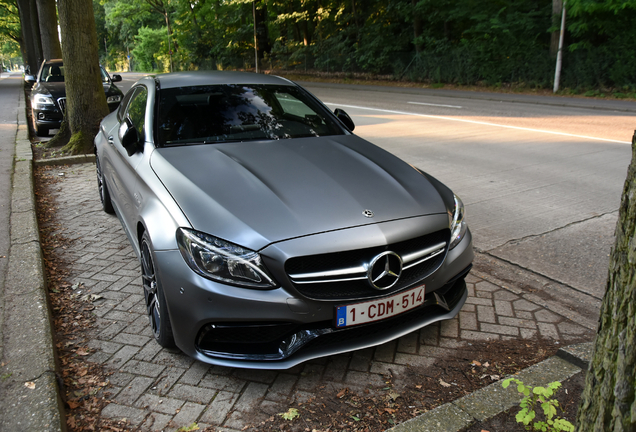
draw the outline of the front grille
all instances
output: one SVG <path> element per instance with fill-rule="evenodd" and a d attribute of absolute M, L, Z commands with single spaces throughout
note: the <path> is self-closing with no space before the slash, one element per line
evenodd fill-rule
<path fill-rule="evenodd" d="M 58 103 L 63 116 L 65 117 L 66 115 L 66 97 L 61 97 L 63 98 L 58 98 L 57 101 Z"/>
<path fill-rule="evenodd" d="M 308 298 L 323 300 L 349 300 L 385 296 L 416 284 L 434 272 L 442 263 L 445 257 L 449 236 L 449 229 L 436 232 L 402 242 L 372 248 L 292 258 L 285 263 L 285 269 L 297 291 Z M 376 256 L 384 251 L 393 251 L 405 260 L 402 273 L 397 283 L 389 289 L 380 291 L 371 287 L 366 274 L 368 266 Z M 408 257 L 419 257 L 407 262 Z"/>

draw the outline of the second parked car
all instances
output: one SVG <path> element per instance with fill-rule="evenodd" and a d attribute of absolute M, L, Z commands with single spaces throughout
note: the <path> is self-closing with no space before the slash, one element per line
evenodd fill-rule
<path fill-rule="evenodd" d="M 60 129 L 66 107 L 65 71 L 62 59 L 44 60 L 36 77 L 27 75 L 26 81 L 33 84 L 31 95 L 31 110 L 33 128 L 37 136 L 48 136 L 50 129 Z M 114 74 L 111 78 L 104 68 L 100 66 L 103 84 L 110 112 L 117 108 L 123 96 L 122 92 L 114 83 L 122 80 L 120 75 Z"/>

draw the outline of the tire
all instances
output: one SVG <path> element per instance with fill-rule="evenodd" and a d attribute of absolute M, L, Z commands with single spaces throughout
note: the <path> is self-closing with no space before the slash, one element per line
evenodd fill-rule
<path fill-rule="evenodd" d="M 33 128 L 36 135 L 36 136 L 41 137 L 48 137 L 49 135 L 49 129 L 48 127 L 38 126 L 34 116 L 35 116 L 35 112 L 32 112 L 33 124 Z"/>
<path fill-rule="evenodd" d="M 48 128 L 36 126 L 36 128 L 35 132 L 38 137 L 48 137 L 49 135 L 49 130 Z"/>
<path fill-rule="evenodd" d="M 96 168 L 98 187 L 101 202 L 103 210 L 108 214 L 113 214 L 115 213 L 107 186 L 104 180 L 99 161 L 99 158 L 96 158 Z"/>
<path fill-rule="evenodd" d="M 141 253 L 142 284 L 144 291 L 144 295 L 147 313 L 153 335 L 158 344 L 165 348 L 176 348 L 175 344 L 166 302 L 161 284 L 157 276 L 155 269 L 151 242 L 147 233 L 143 233 L 140 247 Z"/>

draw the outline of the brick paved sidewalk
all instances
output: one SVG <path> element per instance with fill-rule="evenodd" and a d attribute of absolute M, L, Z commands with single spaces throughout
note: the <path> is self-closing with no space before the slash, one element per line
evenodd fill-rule
<path fill-rule="evenodd" d="M 375 348 L 309 362 L 286 371 L 255 371 L 212 366 L 195 361 L 181 353 L 163 349 L 153 340 L 146 315 L 138 261 L 117 219 L 104 213 L 99 203 L 94 163 L 54 168 L 54 174 L 63 174 L 63 181 L 54 185 L 60 234 L 74 241 L 71 248 L 60 251 L 71 265 L 70 284 L 82 283 L 83 293 L 97 294 L 103 298 L 94 302 L 97 319 L 91 346 L 95 351 L 87 360 L 103 364 L 113 373 L 110 378 L 113 402 L 102 411 L 103 416 L 115 419 L 125 418 L 142 430 L 169 431 L 197 422 L 201 429 L 209 425 L 218 426 L 220 431 L 239 431 L 247 425 L 247 418 L 264 420 L 276 413 L 285 412 L 292 404 L 309 398 L 319 391 L 347 387 L 352 391 L 362 391 L 369 386 L 383 386 L 382 374 L 388 370 L 399 376 L 406 366 L 425 367 L 441 359 L 457 346 L 478 340 L 523 339 L 541 336 L 562 344 L 591 337 L 593 331 L 541 306 L 520 290 L 499 286 L 471 275 L 467 279 L 470 297 L 456 319 L 437 324 Z"/>

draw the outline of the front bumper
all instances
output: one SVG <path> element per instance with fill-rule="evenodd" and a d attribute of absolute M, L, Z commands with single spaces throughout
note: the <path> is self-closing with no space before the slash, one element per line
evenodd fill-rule
<path fill-rule="evenodd" d="M 473 257 L 471 233 L 467 230 L 467 235 L 458 246 L 448 253 L 440 267 L 417 284 L 426 284 L 426 295 L 424 304 L 410 311 L 383 320 L 341 329 L 335 328 L 335 307 L 356 302 L 353 300 L 318 300 L 308 298 L 300 294 L 278 268 L 273 269 L 274 276 L 284 286 L 270 290 L 256 290 L 225 285 L 200 277 L 189 268 L 178 250 L 155 251 L 156 268 L 167 302 L 176 345 L 187 354 L 203 362 L 224 366 L 260 369 L 286 369 L 311 359 L 379 345 L 438 321 L 453 318 L 459 311 L 468 297 L 464 278 L 470 269 Z M 296 251 L 308 247 L 315 251 L 318 243 L 329 245 L 329 233 L 276 245 L 275 250 L 265 250 L 270 256 L 285 255 L 284 251 Z M 373 227 L 353 228 L 354 235 L 367 234 Z M 275 257 L 277 262 L 286 262 L 279 257 Z"/>
<path fill-rule="evenodd" d="M 51 129 L 59 129 L 63 118 L 62 112 L 56 107 L 49 107 L 45 106 L 45 107 L 38 109 L 33 109 L 32 113 L 35 124 L 40 127 L 45 127 Z"/>

